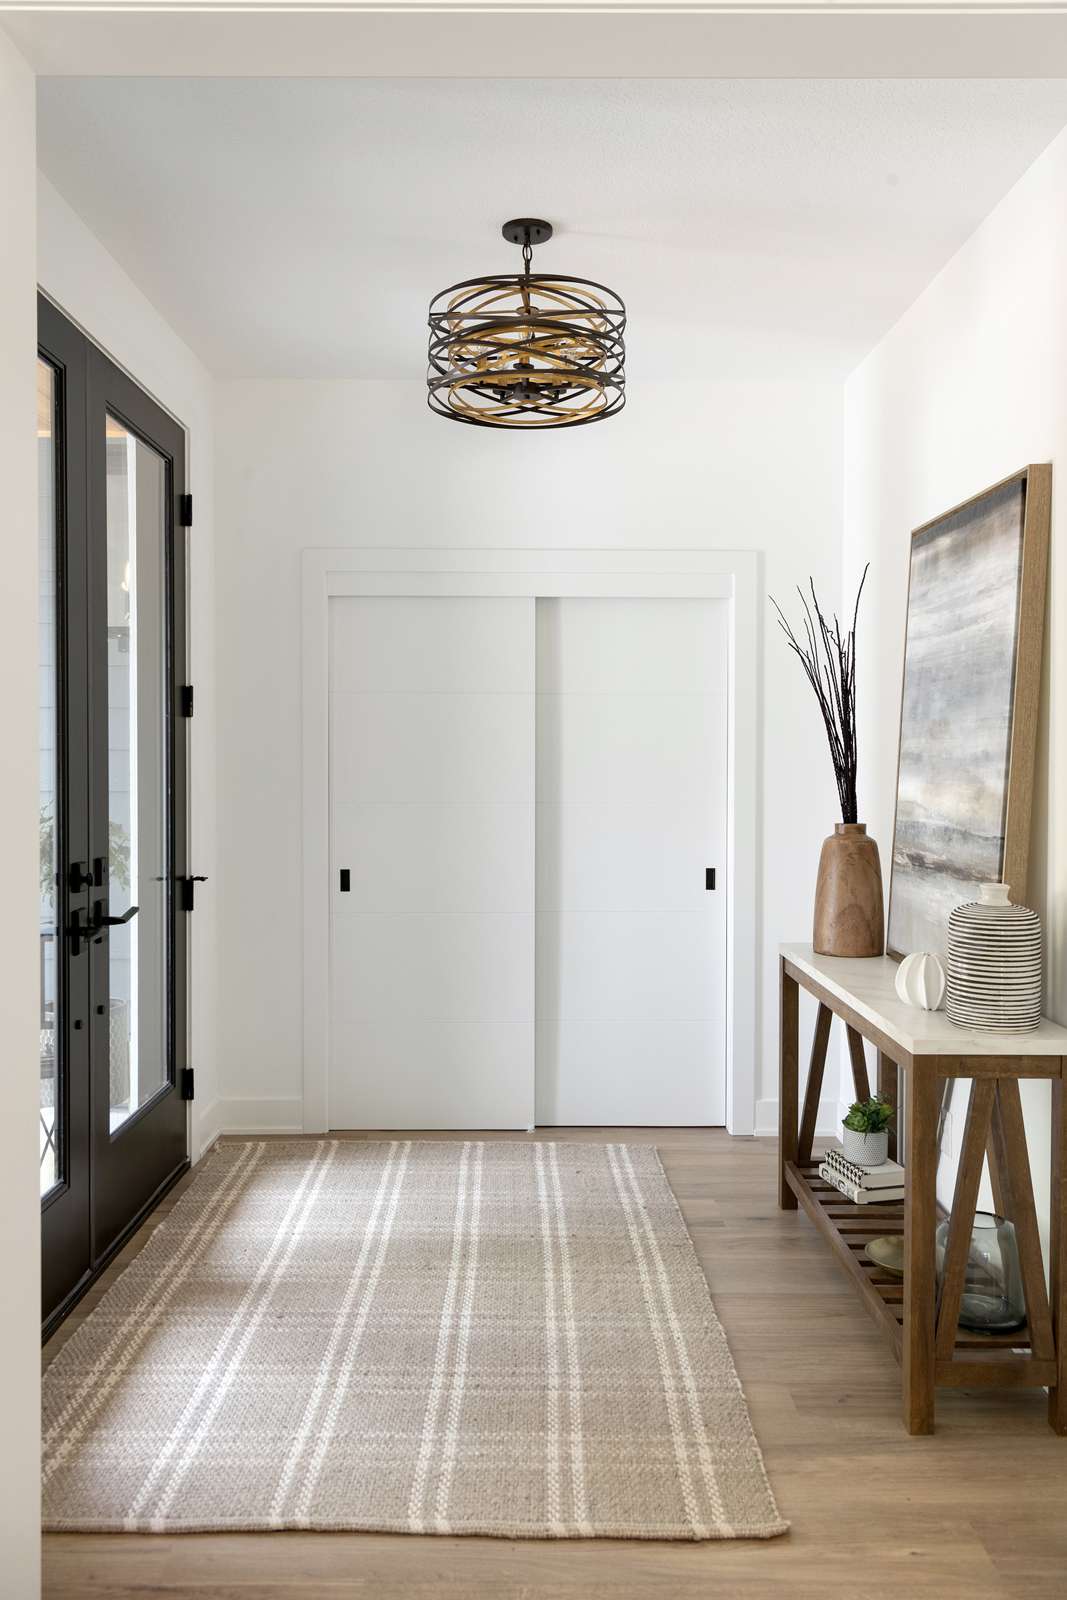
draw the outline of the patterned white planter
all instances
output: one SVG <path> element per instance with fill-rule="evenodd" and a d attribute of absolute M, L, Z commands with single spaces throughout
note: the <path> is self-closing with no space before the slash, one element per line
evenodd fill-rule
<path fill-rule="evenodd" d="M 888 1131 L 874 1132 L 862 1132 L 843 1126 L 841 1132 L 842 1147 L 845 1158 L 861 1166 L 874 1167 L 884 1164 L 888 1154 Z"/>
<path fill-rule="evenodd" d="M 960 1026 L 985 1031 L 1011 1033 L 1030 1031 L 1040 1023 L 1042 1007 L 1043 944 L 1040 918 L 1030 909 L 1010 904 L 1007 884 L 981 884 L 979 901 L 958 906 L 950 913 L 945 1010 L 950 1020 Z"/>

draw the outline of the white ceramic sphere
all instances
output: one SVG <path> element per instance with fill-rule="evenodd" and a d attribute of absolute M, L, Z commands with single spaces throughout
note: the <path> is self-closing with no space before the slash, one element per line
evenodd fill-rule
<path fill-rule="evenodd" d="M 904 957 L 898 966 L 895 981 L 896 992 L 901 1000 L 910 1005 L 929 1011 L 936 1011 L 940 1007 L 945 991 L 945 971 L 937 956 L 929 952 L 915 952 Z"/>

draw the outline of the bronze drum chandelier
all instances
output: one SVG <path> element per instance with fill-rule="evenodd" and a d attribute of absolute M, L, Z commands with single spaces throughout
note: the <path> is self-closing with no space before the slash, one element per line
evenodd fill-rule
<path fill-rule="evenodd" d="M 429 307 L 428 404 L 438 415 L 473 425 L 520 430 L 571 427 L 606 419 L 621 410 L 625 402 L 625 305 L 614 291 L 598 283 L 565 275 L 532 272 L 532 248 L 552 238 L 552 225 L 540 219 L 522 218 L 504 223 L 503 238 L 522 247 L 523 272 L 466 280 L 436 294 Z"/>

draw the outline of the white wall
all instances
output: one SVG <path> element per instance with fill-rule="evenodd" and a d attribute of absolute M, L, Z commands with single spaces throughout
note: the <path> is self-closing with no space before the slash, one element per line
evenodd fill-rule
<path fill-rule="evenodd" d="M 1029 901 L 1044 916 L 1047 940 L 1048 1010 L 1060 1022 L 1067 1022 L 1067 835 L 1063 820 L 1067 783 L 1067 525 L 1061 475 L 1067 468 L 1067 132 L 1057 138 L 850 379 L 845 394 L 844 591 L 855 585 L 864 560 L 873 562 L 860 665 L 861 806 L 882 844 L 887 867 L 891 841 L 910 529 L 1030 462 L 1053 461 L 1053 495 L 1050 634 L 1046 649 Z M 1048 1086 L 1022 1085 L 1041 1212 L 1046 1210 L 1048 1162 Z M 942 1198 L 947 1199 L 966 1106 L 959 1095 L 953 1110 L 953 1151 L 942 1164 Z"/>
<path fill-rule="evenodd" d="M 0 832 L 5 840 L 4 915 L 0 922 L 0 1038 L 3 1042 L 4 1145 L 0 1171 L 0 1251 L 4 1275 L 3 1313 L 0 1317 L 0 1412 L 3 1418 L 3 1444 L 0 1450 L 0 1566 L 3 1592 L 13 1600 L 31 1600 L 39 1588 L 39 1389 L 40 1221 L 38 1174 L 38 954 L 33 933 L 39 910 L 37 819 L 38 749 L 36 693 L 5 694 L 3 736 L 0 740 Z M 37 460 L 35 398 L 35 87 L 32 73 L 0 29 L 0 479 L 4 492 L 3 626 L 0 630 L 0 682 L 28 690 L 28 665 L 37 661 Z"/>
<path fill-rule="evenodd" d="M 834 605 L 839 582 L 840 390 L 794 383 L 756 386 L 650 383 L 634 373 L 630 406 L 608 425 L 526 439 L 457 426 L 429 415 L 420 383 L 412 382 L 232 382 L 219 385 L 218 549 L 219 1038 L 223 1126 L 241 1129 L 301 1126 L 301 964 L 299 551 L 306 546 L 713 546 L 764 551 L 766 584 L 781 598 L 810 573 Z M 835 794 L 821 728 L 806 685 L 771 628 L 764 627 L 765 725 L 762 794 L 762 1058 L 758 1112 L 764 1132 L 775 1127 L 778 940 L 807 936 L 819 843 L 835 822 Z"/>
<path fill-rule="evenodd" d="M 190 1062 L 196 1070 L 196 1096 L 192 1108 L 192 1154 L 195 1161 L 217 1131 L 216 999 L 214 599 L 215 569 L 213 383 L 207 371 L 55 188 L 42 175 L 38 181 L 38 278 L 41 288 L 97 343 L 187 429 L 187 485 L 194 494 L 194 524 L 189 537 L 190 676 L 196 691 L 191 737 L 190 839 L 192 871 L 209 875 L 209 883 L 199 887 L 192 925 Z"/>

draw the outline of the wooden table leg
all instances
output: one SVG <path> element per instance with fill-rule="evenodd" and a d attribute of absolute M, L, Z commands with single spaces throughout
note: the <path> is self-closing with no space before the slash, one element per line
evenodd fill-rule
<path fill-rule="evenodd" d="M 1054 1339 L 1050 1310 L 1018 1079 L 1003 1077 L 997 1080 L 991 1130 L 991 1142 L 999 1169 L 1005 1214 L 1013 1222 L 1018 1252 L 1032 1356 L 1036 1359 L 1048 1361 L 1054 1358 Z"/>
<path fill-rule="evenodd" d="M 936 1359 L 951 1360 L 954 1356 L 962 1291 L 964 1284 L 978 1196 L 996 1089 L 996 1080 L 992 1078 L 977 1078 L 972 1085 L 949 1221 L 949 1232 L 944 1257 L 935 1349 Z"/>
<path fill-rule="evenodd" d="M 1062 1077 L 1052 1080 L 1052 1115 L 1051 1210 L 1050 1246 L 1050 1299 L 1058 1378 L 1056 1386 L 1049 1388 L 1048 1423 L 1057 1434 L 1067 1434 L 1067 1093 Z"/>
<path fill-rule="evenodd" d="M 884 1099 L 889 1101 L 896 1109 L 899 1105 L 898 1076 L 898 1064 L 883 1052 L 879 1051 L 877 1067 L 877 1092 Z M 895 1118 L 889 1126 L 888 1157 L 893 1160 L 897 1160 L 898 1144 L 897 1122 Z"/>
<path fill-rule="evenodd" d="M 855 1096 L 858 1101 L 867 1101 L 871 1094 L 863 1038 L 853 1026 L 847 1026 L 846 1031 L 849 1050 Z"/>
<path fill-rule="evenodd" d="M 797 1209 L 797 1197 L 786 1181 L 785 1163 L 796 1160 L 798 1143 L 799 1051 L 799 988 L 796 980 L 788 975 L 783 959 L 780 964 L 780 1062 L 779 1085 L 779 1205 L 781 1209 Z"/>
<path fill-rule="evenodd" d="M 799 1131 L 796 1159 L 802 1165 L 811 1161 L 820 1103 L 833 1013 L 825 1004 L 820 1003 L 813 1035 L 809 1067 Z"/>
<path fill-rule="evenodd" d="M 909 1434 L 932 1434 L 934 1426 L 935 1324 L 936 1283 L 935 1262 L 937 1131 L 939 1083 L 936 1073 L 921 1068 L 911 1069 L 906 1086 L 906 1187 L 905 1208 L 903 1366 L 903 1419 Z"/>

